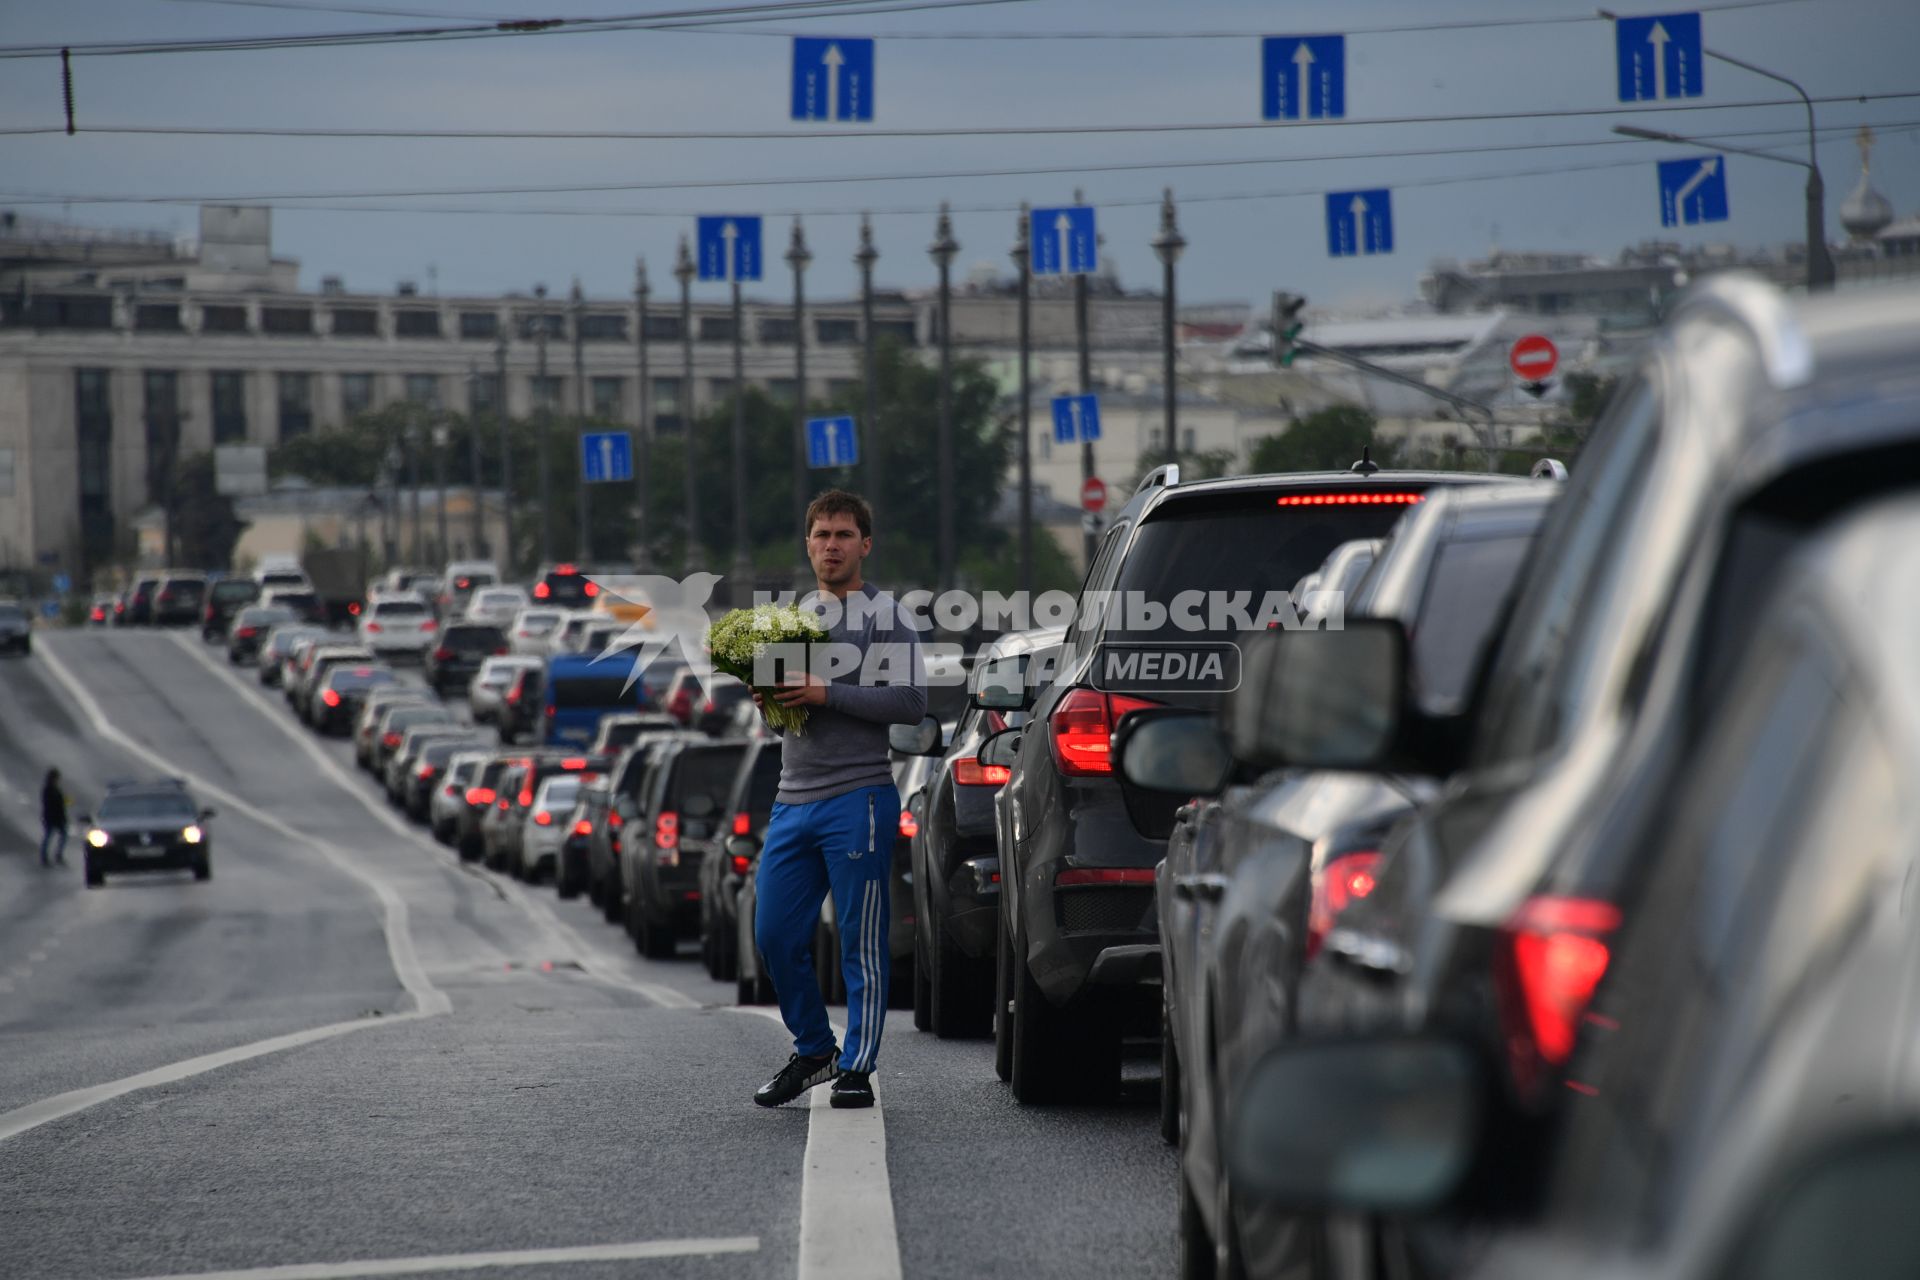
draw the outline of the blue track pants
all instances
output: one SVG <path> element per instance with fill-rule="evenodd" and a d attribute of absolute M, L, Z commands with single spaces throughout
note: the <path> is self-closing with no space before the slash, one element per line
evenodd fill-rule
<path fill-rule="evenodd" d="M 890 968 L 890 874 L 901 801 L 895 787 L 885 783 L 809 804 L 774 806 L 759 859 L 756 886 L 755 936 L 797 1053 L 818 1057 L 833 1049 L 834 1038 L 812 959 L 812 943 L 823 900 L 830 888 L 839 924 L 847 1007 L 847 1037 L 839 1058 L 840 1069 L 865 1072 L 874 1070 L 887 1008 Z"/>

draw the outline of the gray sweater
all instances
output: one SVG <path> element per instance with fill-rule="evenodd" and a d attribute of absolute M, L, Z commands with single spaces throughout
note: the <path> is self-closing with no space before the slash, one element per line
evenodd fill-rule
<path fill-rule="evenodd" d="M 892 783 L 887 733 L 889 725 L 918 723 L 926 714 L 927 696 L 917 635 L 897 603 L 869 582 L 859 590 L 869 603 L 863 606 L 850 603 L 828 633 L 830 642 L 858 647 L 865 659 L 861 669 L 834 675 L 828 686 L 826 706 L 809 707 L 804 733 L 783 735 L 781 779 L 776 799 L 781 804 L 804 804 L 830 799 L 862 788 Z"/>

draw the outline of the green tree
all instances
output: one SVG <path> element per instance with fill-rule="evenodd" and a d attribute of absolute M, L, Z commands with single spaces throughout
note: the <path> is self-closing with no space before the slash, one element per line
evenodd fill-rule
<path fill-rule="evenodd" d="M 1278 472 L 1347 470 L 1373 442 L 1375 420 L 1372 414 L 1355 406 L 1339 405 L 1316 411 L 1292 424 L 1285 432 L 1259 440 L 1252 449 L 1249 466 L 1252 472 Z"/>

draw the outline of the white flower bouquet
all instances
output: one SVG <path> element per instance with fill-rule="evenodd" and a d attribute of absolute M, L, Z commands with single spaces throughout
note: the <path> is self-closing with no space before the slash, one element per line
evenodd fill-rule
<path fill-rule="evenodd" d="M 769 646 L 824 643 L 829 637 L 813 613 L 799 607 L 766 604 L 747 609 L 733 609 L 710 627 L 708 644 L 715 668 L 745 682 L 761 695 L 766 719 L 772 727 L 795 733 L 804 733 L 808 708 L 784 706 L 774 700 L 775 687 L 755 684 L 755 666 Z"/>

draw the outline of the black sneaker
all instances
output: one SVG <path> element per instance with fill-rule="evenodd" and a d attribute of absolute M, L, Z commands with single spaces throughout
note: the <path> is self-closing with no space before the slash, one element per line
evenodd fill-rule
<path fill-rule="evenodd" d="M 830 1105 L 834 1108 L 866 1108 L 875 1105 L 875 1097 L 871 1084 L 871 1072 L 841 1071 L 835 1079 L 831 1090 Z"/>
<path fill-rule="evenodd" d="M 817 1057 L 806 1057 L 795 1053 L 776 1076 L 755 1092 L 754 1101 L 764 1107 L 778 1107 L 790 1102 L 811 1088 L 833 1078 L 838 1049 Z"/>

